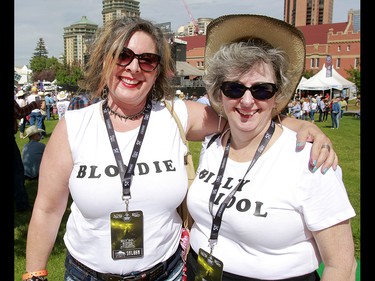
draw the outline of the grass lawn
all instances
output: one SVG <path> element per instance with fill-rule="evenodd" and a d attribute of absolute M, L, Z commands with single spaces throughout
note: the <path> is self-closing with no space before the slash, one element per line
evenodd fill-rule
<path fill-rule="evenodd" d="M 357 215 L 351 220 L 355 245 L 355 256 L 359 262 L 360 256 L 360 174 L 360 119 L 348 115 L 343 117 L 340 122 L 340 128 L 337 130 L 331 130 L 331 121 L 329 116 L 327 122 L 315 123 L 333 142 L 335 150 L 339 157 L 339 164 L 342 168 L 343 172 L 343 179 L 351 202 Z M 25 253 L 28 224 L 32 212 L 20 213 L 15 212 L 14 219 L 14 272 L 15 280 L 21 280 L 21 276 L 24 272 L 25 268 Z M 49 260 L 48 267 L 49 274 L 48 279 L 52 281 L 63 281 L 64 270 L 65 248 L 62 237 L 63 238 L 67 217 L 69 213 L 69 208 L 63 219 L 53 251 Z M 34 202 L 37 190 L 37 181 L 26 181 L 26 187 L 30 197 L 31 205 Z M 200 142 L 190 142 L 190 148 L 192 152 L 195 165 L 197 166 L 199 158 L 199 153 L 201 145 Z M 40 141 L 47 143 L 50 135 L 58 120 L 45 120 L 47 137 Z M 19 139 L 19 133 L 17 136 L 17 142 L 21 151 L 23 146 L 28 140 Z M 360 281 L 360 264 L 357 271 L 357 281 Z M 354 109 L 353 105 L 349 105 L 349 110 Z"/>

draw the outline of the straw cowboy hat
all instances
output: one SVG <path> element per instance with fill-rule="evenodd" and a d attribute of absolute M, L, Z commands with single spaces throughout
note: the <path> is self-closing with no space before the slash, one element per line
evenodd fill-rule
<path fill-rule="evenodd" d="M 17 92 L 16 97 L 20 97 L 25 95 L 25 92 L 22 90 L 21 90 Z"/>
<path fill-rule="evenodd" d="M 207 27 L 206 36 L 205 61 L 210 60 L 223 44 L 234 42 L 246 41 L 251 38 L 258 38 L 264 40 L 274 47 L 284 50 L 288 56 L 289 60 L 289 68 L 286 75 L 290 82 L 276 97 L 276 109 L 279 112 L 287 105 L 296 89 L 304 71 L 305 63 L 305 40 L 302 32 L 293 26 L 281 20 L 262 15 L 244 14 L 233 14 L 219 17 L 210 22 Z M 216 112 L 220 112 L 220 104 L 209 95 L 211 104 Z"/>
<path fill-rule="evenodd" d="M 56 98 L 58 99 L 56 100 L 65 100 L 68 96 L 68 94 L 64 91 L 60 91 Z"/>
<path fill-rule="evenodd" d="M 29 137 L 33 135 L 41 132 L 46 132 L 42 129 L 38 129 L 36 125 L 33 125 L 29 127 L 25 130 L 25 134 L 23 138 Z"/>
<path fill-rule="evenodd" d="M 36 92 L 37 94 L 38 90 L 37 87 L 34 86 L 31 88 L 31 92 Z"/>

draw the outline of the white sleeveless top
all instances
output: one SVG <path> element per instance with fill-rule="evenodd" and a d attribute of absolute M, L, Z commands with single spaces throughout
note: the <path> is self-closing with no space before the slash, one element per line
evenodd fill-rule
<path fill-rule="evenodd" d="M 77 110 L 67 111 L 65 115 L 69 142 L 73 159 L 73 168 L 69 181 L 70 190 L 73 200 L 64 238 L 65 244 L 71 255 L 85 265 L 99 272 L 119 274 L 124 274 L 134 271 L 143 271 L 170 257 L 178 247 L 181 229 L 181 220 L 175 209 L 181 203 L 187 191 L 187 176 L 183 161 L 183 157 L 186 151 L 186 147 L 182 142 L 178 128 L 174 119 L 163 103 L 158 102 L 153 104 L 149 122 L 139 154 L 130 190 L 131 194 L 129 210 L 143 210 L 144 222 L 144 256 L 140 258 L 113 260 L 111 254 L 110 212 L 125 211 L 125 205 L 122 199 L 122 184 L 107 132 L 102 113 L 102 101 L 87 107 Z M 127 167 L 139 129 L 139 127 L 131 131 L 122 133 L 115 133 L 124 163 Z M 174 107 L 185 129 L 187 122 L 187 110 L 183 101 L 176 101 Z"/>

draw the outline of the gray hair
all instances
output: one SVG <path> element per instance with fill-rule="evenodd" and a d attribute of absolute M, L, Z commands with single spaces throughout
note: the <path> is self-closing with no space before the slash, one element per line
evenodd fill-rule
<path fill-rule="evenodd" d="M 215 108 L 221 108 L 221 92 L 220 87 L 223 82 L 229 79 L 234 81 L 255 66 L 263 62 L 272 65 L 276 79 L 275 83 L 278 89 L 276 96 L 276 105 L 288 96 L 284 91 L 285 86 L 290 82 L 286 76 L 288 68 L 289 61 L 286 53 L 282 50 L 273 47 L 266 42 L 260 39 L 251 39 L 245 42 L 240 42 L 230 43 L 222 46 L 216 54 L 212 58 L 205 62 L 206 69 L 203 79 L 206 85 L 206 90 L 210 98 L 211 105 Z"/>

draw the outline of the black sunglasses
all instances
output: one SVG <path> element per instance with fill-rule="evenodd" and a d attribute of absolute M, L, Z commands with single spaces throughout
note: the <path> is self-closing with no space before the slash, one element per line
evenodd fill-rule
<path fill-rule="evenodd" d="M 117 65 L 123 67 L 127 66 L 128 65 L 136 58 L 138 59 L 138 63 L 140 68 L 144 71 L 146 72 L 150 72 L 156 69 L 160 62 L 161 58 L 161 56 L 157 54 L 151 53 L 135 54 L 131 49 L 127 48 L 123 48 L 122 52 L 119 55 Z"/>
<path fill-rule="evenodd" d="M 220 88 L 226 97 L 234 99 L 237 99 L 242 97 L 246 91 L 246 90 L 250 90 L 252 95 L 254 99 L 261 100 L 265 100 L 269 99 L 274 96 L 274 95 L 277 91 L 277 86 L 273 83 L 262 83 L 256 84 L 250 87 L 246 87 L 245 85 L 235 82 L 223 82 Z"/>

